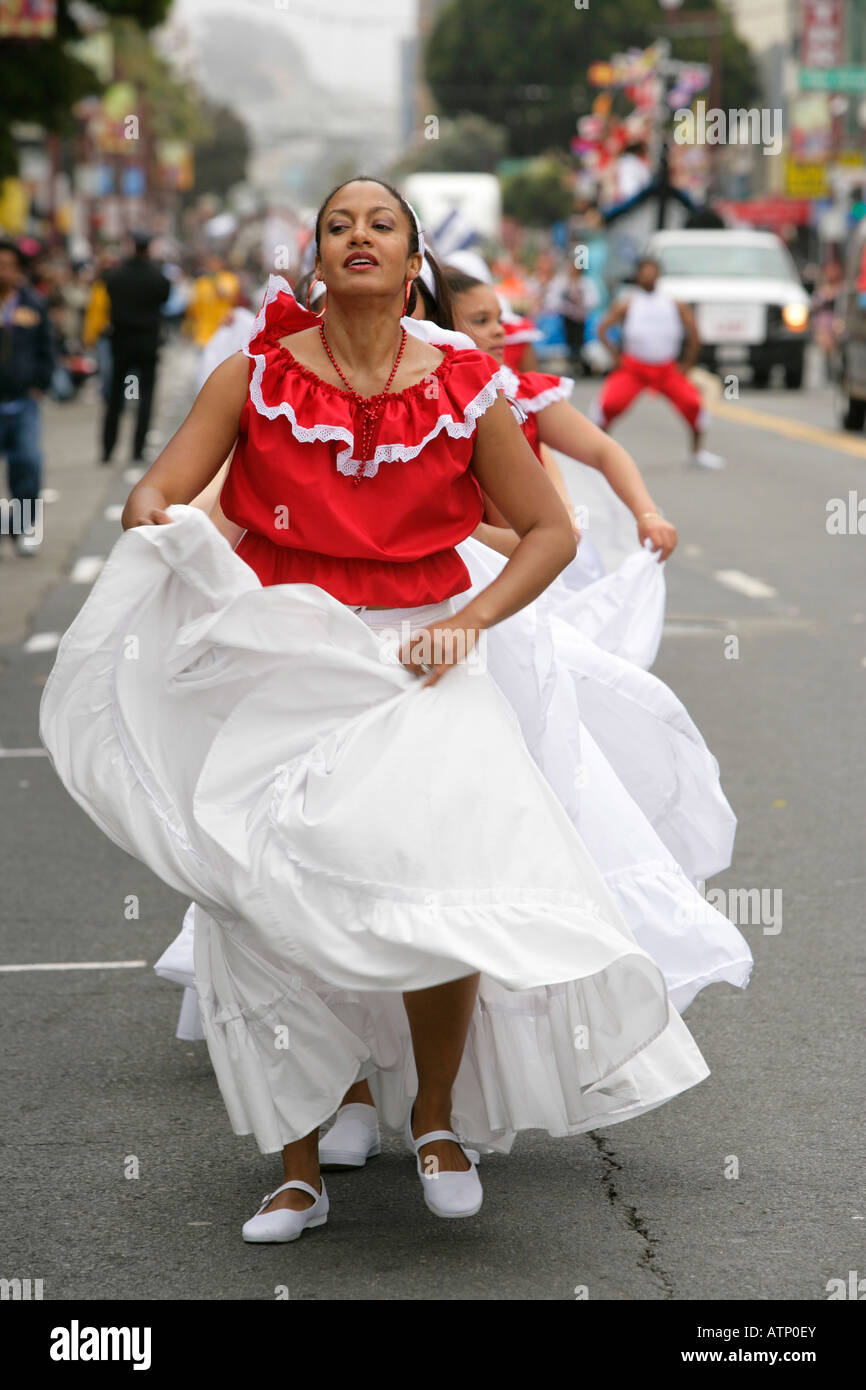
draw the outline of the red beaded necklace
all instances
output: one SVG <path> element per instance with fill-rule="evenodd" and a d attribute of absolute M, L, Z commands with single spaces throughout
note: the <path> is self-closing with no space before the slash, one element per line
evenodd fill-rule
<path fill-rule="evenodd" d="M 359 467 L 353 477 L 353 485 L 357 486 L 361 480 L 366 462 L 374 456 L 374 446 L 378 433 L 387 394 L 396 374 L 407 340 L 407 330 L 401 325 L 401 342 L 389 378 L 382 392 L 368 398 L 362 397 L 346 378 L 330 349 L 325 334 L 324 322 L 320 320 L 319 329 L 322 342 L 330 361 L 350 392 L 355 408 L 362 411 L 363 421 L 361 430 Z"/>

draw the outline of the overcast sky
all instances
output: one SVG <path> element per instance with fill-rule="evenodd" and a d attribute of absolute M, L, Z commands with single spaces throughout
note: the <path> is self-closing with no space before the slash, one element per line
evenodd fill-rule
<path fill-rule="evenodd" d="M 397 100 L 399 77 L 399 39 L 413 35 L 416 25 L 416 0 L 175 0 L 171 17 L 182 22 L 191 19 L 218 23 L 220 12 L 228 10 L 235 15 L 249 15 L 257 21 L 288 28 L 307 57 L 312 75 L 323 83 L 334 84 L 344 88 L 361 88 L 375 80 L 381 97 L 388 101 Z M 260 26 L 250 29 L 252 39 Z"/>

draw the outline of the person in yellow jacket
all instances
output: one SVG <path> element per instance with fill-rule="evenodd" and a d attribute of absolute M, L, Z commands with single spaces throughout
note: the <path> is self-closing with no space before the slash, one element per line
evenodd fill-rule
<path fill-rule="evenodd" d="M 100 278 L 92 283 L 86 305 L 82 333 L 83 346 L 94 347 L 102 333 L 107 331 L 110 321 L 110 301 L 104 280 Z"/>
<path fill-rule="evenodd" d="M 228 269 L 220 256 L 213 254 L 206 258 L 206 272 L 195 279 L 184 325 L 185 330 L 199 347 L 204 347 L 239 300 L 241 287 L 237 275 Z"/>
<path fill-rule="evenodd" d="M 82 330 L 82 343 L 85 348 L 94 347 L 99 368 L 100 389 L 103 400 L 107 401 L 110 387 L 112 368 L 112 354 L 110 330 L 110 300 L 103 276 L 119 260 L 116 251 L 105 251 L 99 258 L 95 277 L 91 286 L 85 309 Z"/>

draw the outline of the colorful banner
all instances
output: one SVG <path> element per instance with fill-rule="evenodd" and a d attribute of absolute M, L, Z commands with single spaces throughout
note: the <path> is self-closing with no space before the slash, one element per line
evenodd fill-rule
<path fill-rule="evenodd" d="M 825 92 L 798 93 L 789 103 L 790 141 L 790 153 L 796 162 L 804 164 L 820 163 L 828 157 L 832 144 L 832 125 L 828 96 Z"/>
<path fill-rule="evenodd" d="M 788 196 L 798 199 L 822 199 L 831 195 L 827 175 L 827 166 L 823 163 L 800 163 L 789 157 L 786 162 L 785 177 L 785 189 Z"/>
<path fill-rule="evenodd" d="M 805 68 L 831 68 L 841 63 L 844 55 L 845 0 L 802 0 L 800 62 Z"/>
<path fill-rule="evenodd" d="M 54 38 L 56 33 L 56 0 L 0 0 L 0 37 L 13 38 Z"/>
<path fill-rule="evenodd" d="M 667 47 L 663 40 L 658 42 L 643 50 L 634 49 L 622 54 L 616 54 L 610 62 L 598 62 L 591 64 L 588 70 L 588 79 L 595 86 L 625 86 L 639 81 L 649 75 L 657 66 L 667 52 Z"/>
<path fill-rule="evenodd" d="M 708 88 L 712 77 L 712 68 L 706 64 L 682 64 L 678 69 L 673 87 L 667 94 L 667 103 L 672 110 L 677 110 L 691 105 L 694 96 Z"/>
<path fill-rule="evenodd" d="M 809 199 L 791 199 L 771 196 L 744 201 L 718 200 L 713 205 L 718 212 L 741 223 L 746 222 L 758 227 L 775 230 L 788 225 L 810 225 L 813 205 Z"/>
<path fill-rule="evenodd" d="M 168 139 L 155 142 L 156 173 L 158 181 L 162 187 L 184 192 L 192 188 L 194 183 L 194 151 L 189 141 Z"/>
<path fill-rule="evenodd" d="M 137 87 L 129 82 L 118 82 L 111 85 L 103 95 L 101 101 L 89 121 L 88 132 L 99 152 L 132 155 L 138 153 L 141 149 Z"/>

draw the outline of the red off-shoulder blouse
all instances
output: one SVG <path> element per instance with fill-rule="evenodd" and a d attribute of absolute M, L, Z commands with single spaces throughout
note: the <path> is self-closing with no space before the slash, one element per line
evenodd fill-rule
<path fill-rule="evenodd" d="M 249 392 L 241 416 L 238 441 L 219 501 L 225 516 L 246 530 L 235 550 L 265 584 L 312 583 L 346 603 L 406 607 L 442 601 L 471 587 L 469 572 L 454 547 L 472 533 L 483 515 L 483 496 L 470 467 L 477 419 L 492 405 L 504 384 L 504 369 L 484 352 L 443 345 L 441 363 L 421 382 L 387 396 L 372 459 L 367 460 L 359 484 L 353 479 L 362 466 L 355 456 L 355 440 L 360 441 L 362 420 L 347 390 L 333 386 L 299 363 L 279 339 L 319 323 L 318 317 L 299 306 L 284 278 L 272 275 L 250 342 L 243 350 L 250 359 Z"/>
<path fill-rule="evenodd" d="M 541 459 L 539 438 L 538 413 L 555 402 L 568 399 L 574 387 L 574 378 L 538 372 L 516 372 L 506 366 L 504 373 L 504 391 L 510 399 L 515 401 L 524 416 L 522 427 L 525 435 L 537 457 Z"/>

